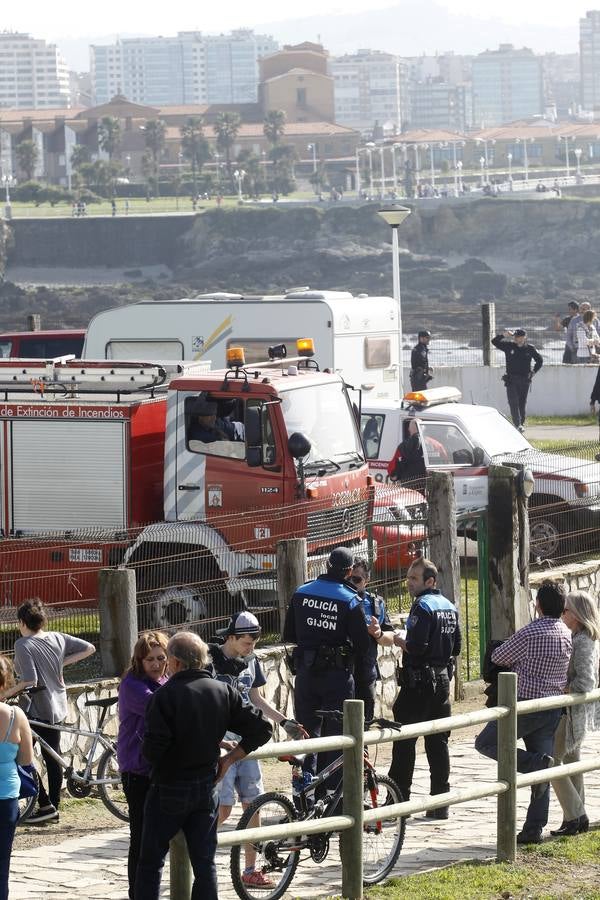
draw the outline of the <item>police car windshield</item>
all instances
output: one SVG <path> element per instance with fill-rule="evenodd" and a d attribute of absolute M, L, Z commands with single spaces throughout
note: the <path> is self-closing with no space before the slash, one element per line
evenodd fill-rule
<path fill-rule="evenodd" d="M 355 465 L 357 461 L 364 462 L 364 456 L 357 428 L 350 404 L 341 383 L 336 382 L 329 384 L 320 384 L 282 392 L 282 410 L 288 436 L 296 432 L 302 433 L 311 441 L 311 450 L 306 462 L 309 466 L 321 462 L 333 468 L 341 466 L 348 467 Z"/>
<path fill-rule="evenodd" d="M 483 410 L 480 406 L 468 421 L 468 432 L 475 444 L 483 449 L 487 455 L 491 457 L 506 453 L 515 453 L 527 450 L 531 450 L 531 446 L 518 430 L 494 409 Z"/>

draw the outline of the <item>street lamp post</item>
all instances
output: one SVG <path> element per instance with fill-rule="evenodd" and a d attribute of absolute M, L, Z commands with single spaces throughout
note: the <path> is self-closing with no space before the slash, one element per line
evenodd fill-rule
<path fill-rule="evenodd" d="M 510 151 L 507 155 L 508 165 L 508 173 L 509 189 L 512 190 L 513 188 L 512 167 L 512 163 L 513 155 Z"/>
<path fill-rule="evenodd" d="M 582 148 L 575 148 L 574 152 L 576 157 L 576 178 L 578 182 L 581 180 L 581 166 L 580 164 L 582 152 Z"/>
<path fill-rule="evenodd" d="M 7 174 L 3 174 L 0 179 L 5 188 L 5 218 L 9 221 L 12 217 L 12 210 L 10 196 L 10 187 L 13 182 L 12 176 Z"/>
<path fill-rule="evenodd" d="M 415 184 L 418 189 L 420 180 L 420 171 L 419 148 L 419 144 L 415 143 L 413 146 L 415 155 Z"/>
<path fill-rule="evenodd" d="M 317 168 L 316 145 L 315 143 L 310 143 L 307 145 L 307 149 L 312 152 L 313 174 L 313 182 L 314 180 L 313 188 L 314 192 L 318 194 L 317 187 L 317 182 L 316 178 Z"/>
<path fill-rule="evenodd" d="M 246 175 L 245 170 L 241 169 L 240 170 L 236 169 L 233 173 L 234 178 L 237 184 L 238 196 L 238 202 L 243 204 L 242 187 L 243 181 Z"/>
<path fill-rule="evenodd" d="M 459 160 L 456 165 L 457 165 L 458 175 L 458 191 L 461 195 L 463 192 L 463 187 L 462 174 L 463 162 Z"/>
<path fill-rule="evenodd" d="M 355 153 L 356 177 L 355 176 L 356 190 L 356 194 L 360 199 L 361 189 L 360 164 L 359 154 L 361 152 L 357 146 Z"/>
<path fill-rule="evenodd" d="M 409 208 L 401 206 L 393 206 L 380 209 L 379 214 L 392 229 L 393 279 L 393 297 L 397 304 L 398 332 L 399 387 L 401 398 L 403 395 L 403 347 L 401 301 L 400 282 L 398 228 L 411 212 Z"/>
<path fill-rule="evenodd" d="M 483 189 L 486 184 L 485 166 L 486 164 L 484 155 L 480 157 L 481 175 L 481 188 Z"/>
<path fill-rule="evenodd" d="M 396 151 L 402 147 L 399 143 L 394 143 L 391 148 L 392 156 L 392 164 L 393 186 L 394 191 L 397 195 L 398 189 L 397 170 L 396 155 Z"/>
<path fill-rule="evenodd" d="M 373 199 L 374 193 L 373 165 L 372 160 L 372 152 L 376 145 L 372 142 L 370 142 L 364 145 L 368 154 L 369 164 L 369 187 L 370 199 Z"/>
<path fill-rule="evenodd" d="M 458 178 L 457 173 L 459 168 L 458 165 L 459 160 L 457 158 L 457 145 L 462 148 L 466 145 L 464 141 L 456 142 L 458 141 L 451 141 L 453 154 L 454 180 L 454 184 L 455 196 L 458 196 L 458 187 L 457 180 Z M 462 162 L 460 167 L 462 169 Z"/>
<path fill-rule="evenodd" d="M 385 148 L 383 144 L 379 148 L 380 155 L 381 177 L 381 190 L 380 192 L 381 198 L 383 201 L 385 194 L 385 169 L 384 154 Z"/>

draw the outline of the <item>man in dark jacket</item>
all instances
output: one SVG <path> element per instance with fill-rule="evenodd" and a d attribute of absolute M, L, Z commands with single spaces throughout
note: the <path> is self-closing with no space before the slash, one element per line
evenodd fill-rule
<path fill-rule="evenodd" d="M 360 598 L 355 588 L 348 580 L 352 573 L 354 556 L 347 547 L 337 547 L 330 553 L 326 573 L 298 588 L 292 598 L 287 611 L 283 635 L 284 641 L 297 644 L 294 654 L 296 672 L 295 691 L 295 718 L 302 723 L 312 737 L 342 733 L 340 724 L 330 721 L 321 722 L 314 710 L 321 709 L 342 711 L 344 700 L 354 698 L 354 668 L 356 659 L 363 659 L 369 651 L 370 639 Z M 319 754 L 318 765 L 320 771 L 339 755 L 339 751 Z M 307 754 L 302 767 L 314 774 L 316 762 L 314 754 Z"/>
<path fill-rule="evenodd" d="M 431 337 L 431 333 L 427 330 L 422 330 L 418 332 L 418 341 L 411 352 L 411 367 L 410 374 L 411 390 L 416 391 L 425 389 L 428 383 L 433 377 L 433 372 L 429 365 L 428 354 L 428 347 Z"/>
<path fill-rule="evenodd" d="M 506 387 L 509 406 L 514 425 L 522 434 L 525 424 L 527 398 L 533 376 L 539 371 L 543 364 L 543 358 L 535 348 L 527 342 L 527 332 L 521 328 L 517 328 L 514 332 L 506 330 L 492 339 L 492 344 L 506 356 L 506 373 L 503 377 Z M 531 365 L 533 361 L 533 371 Z"/>
<path fill-rule="evenodd" d="M 180 829 L 184 831 L 195 879 L 191 900 L 218 900 L 215 858 L 217 835 L 218 798 L 215 786 L 231 765 L 268 741 L 272 733 L 271 727 L 253 706 L 245 706 L 240 693 L 229 685 L 215 680 L 206 668 L 209 658 L 207 645 L 192 632 L 179 632 L 170 639 L 167 649 L 171 679 L 153 695 L 148 705 L 142 753 L 152 765 L 151 784 L 146 801 L 142 842 L 134 894 L 136 900 L 158 900 L 163 866 L 170 841 Z M 220 758 L 219 745 L 228 729 L 242 736 L 236 747 Z"/>

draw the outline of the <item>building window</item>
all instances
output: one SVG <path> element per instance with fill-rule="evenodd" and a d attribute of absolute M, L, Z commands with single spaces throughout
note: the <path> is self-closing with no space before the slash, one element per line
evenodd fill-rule
<path fill-rule="evenodd" d="M 301 108 L 306 108 L 307 105 L 306 88 L 298 88 L 296 92 L 297 98 L 297 106 Z"/>

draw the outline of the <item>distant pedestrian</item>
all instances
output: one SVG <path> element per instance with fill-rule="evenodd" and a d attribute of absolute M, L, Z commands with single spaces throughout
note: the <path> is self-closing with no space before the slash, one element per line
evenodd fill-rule
<path fill-rule="evenodd" d="M 600 348 L 600 334 L 597 327 L 598 321 L 594 310 L 588 309 L 582 314 L 581 321 L 577 326 L 576 335 L 577 347 L 574 362 L 578 364 L 584 364 L 598 361 L 598 351 Z"/>
<path fill-rule="evenodd" d="M 428 383 L 433 377 L 433 370 L 429 365 L 429 345 L 431 338 L 431 333 L 427 330 L 422 330 L 418 332 L 418 341 L 411 353 L 411 362 L 410 379 L 412 391 L 420 391 L 425 389 Z"/>
<path fill-rule="evenodd" d="M 575 352 L 575 348 L 570 346 L 568 338 L 568 328 L 571 321 L 579 312 L 579 303 L 575 301 L 569 301 L 567 307 L 568 311 L 566 316 L 562 317 L 558 312 L 555 317 L 555 330 L 565 332 L 565 346 L 562 360 L 563 364 L 571 364 L 574 360 Z"/>
<path fill-rule="evenodd" d="M 269 740 L 273 731 L 256 708 L 246 705 L 236 689 L 215 679 L 207 667 L 209 663 L 208 647 L 197 635 L 190 632 L 178 632 L 169 640 L 167 651 L 170 679 L 152 697 L 148 705 L 142 753 L 151 765 L 151 783 L 145 803 L 142 841 L 134 895 L 137 900 L 159 900 L 162 870 L 170 841 L 181 829 L 185 836 L 194 876 L 191 900 L 217 900 L 218 894 L 215 860 L 217 841 L 218 797 L 215 784 L 224 777 L 230 766 Z M 242 736 L 236 747 L 220 757 L 219 745 L 228 729 Z"/>
<path fill-rule="evenodd" d="M 115 217 L 117 213 L 117 207 L 115 199 L 111 199 L 111 213 L 113 217 Z"/>
<path fill-rule="evenodd" d="M 518 328 L 513 331 L 506 330 L 492 339 L 492 344 L 506 356 L 506 372 L 503 378 L 506 388 L 511 417 L 516 428 L 522 433 L 525 427 L 527 398 L 533 377 L 543 365 L 543 358 L 535 348 L 527 342 L 527 332 L 522 328 Z M 533 361 L 533 371 L 531 366 Z"/>
<path fill-rule="evenodd" d="M 129 213 L 130 205 L 129 200 L 127 197 L 124 202 L 125 215 L 127 216 Z"/>
<path fill-rule="evenodd" d="M 124 792 L 128 804 L 130 839 L 128 858 L 129 897 L 133 899 L 136 873 L 141 844 L 144 806 L 150 783 L 150 765 L 142 755 L 142 744 L 146 709 L 150 699 L 159 687 L 166 682 L 167 656 L 167 637 L 159 632 L 144 632 L 134 646 L 130 665 L 119 686 L 119 728 L 117 742 L 117 754 Z"/>

